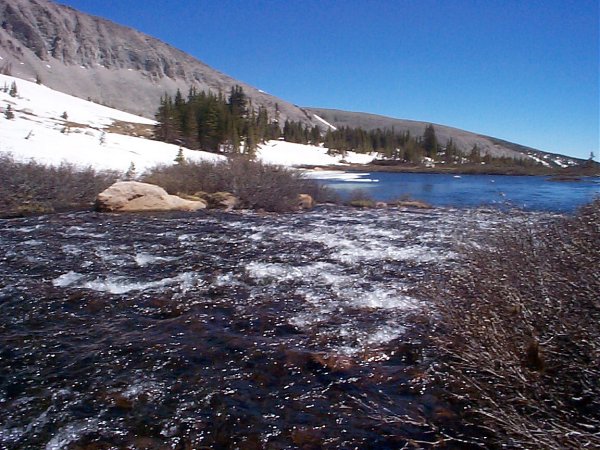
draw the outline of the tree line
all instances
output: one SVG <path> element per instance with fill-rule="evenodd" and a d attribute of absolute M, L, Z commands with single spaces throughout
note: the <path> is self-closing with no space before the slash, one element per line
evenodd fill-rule
<path fill-rule="evenodd" d="M 192 87 L 185 99 L 179 89 L 174 97 L 163 96 L 156 116 L 157 124 L 154 132 L 157 139 L 167 142 L 182 145 L 191 149 L 199 149 L 214 152 L 238 153 L 242 152 L 252 155 L 255 151 L 258 144 L 267 140 L 280 138 L 281 132 L 277 120 L 269 120 L 266 108 L 261 106 L 257 109 L 253 108 L 240 86 L 234 86 L 226 98 L 222 93 L 199 92 Z"/>
<path fill-rule="evenodd" d="M 468 152 L 460 151 L 451 138 L 444 144 L 439 143 L 433 124 L 427 125 L 422 136 L 413 135 L 408 131 L 398 132 L 393 129 L 383 129 L 365 130 L 361 128 L 341 127 L 323 132 L 316 126 L 309 126 L 299 122 L 286 120 L 281 127 L 277 104 L 274 117 L 270 117 L 265 107 L 254 108 L 241 87 L 233 86 L 228 96 L 190 89 L 186 99 L 179 90 L 174 97 L 163 95 L 156 117 L 157 123 L 155 133 L 157 139 L 195 149 L 223 153 L 243 153 L 253 157 L 258 145 L 272 139 L 282 139 L 289 142 L 317 145 L 322 145 L 335 154 L 344 154 L 348 151 L 363 153 L 379 153 L 386 159 L 419 164 L 428 158 L 433 161 L 443 161 L 449 163 L 493 163 L 497 165 L 537 165 L 535 161 L 526 159 L 520 160 L 505 157 L 493 158 L 475 145 Z"/>

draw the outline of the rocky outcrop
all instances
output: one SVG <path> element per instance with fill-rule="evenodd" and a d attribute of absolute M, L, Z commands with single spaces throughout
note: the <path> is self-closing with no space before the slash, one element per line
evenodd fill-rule
<path fill-rule="evenodd" d="M 96 210 L 104 212 L 129 212 L 152 211 L 195 211 L 207 208 L 207 203 L 201 199 L 196 201 L 183 199 L 177 196 L 168 194 L 163 188 L 151 184 L 132 181 L 123 181 L 115 183 L 97 196 L 96 203 Z"/>

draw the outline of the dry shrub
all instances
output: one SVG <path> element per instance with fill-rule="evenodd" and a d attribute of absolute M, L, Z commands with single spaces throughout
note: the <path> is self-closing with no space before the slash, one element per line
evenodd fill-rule
<path fill-rule="evenodd" d="M 62 164 L 58 166 L 46 166 L 32 161 L 24 163 L 18 162 L 8 155 L 0 155 L 0 216 L 11 216 L 51 212 L 90 207 L 98 193 L 105 189 L 117 180 L 119 174 L 115 172 L 97 172 L 90 168 L 81 169 L 69 164 Z"/>
<path fill-rule="evenodd" d="M 153 169 L 143 177 L 143 181 L 161 186 L 170 193 L 174 194 L 178 193 L 193 194 L 197 192 L 230 192 L 240 199 L 240 208 L 261 209 L 268 211 L 288 211 L 296 209 L 298 200 L 298 194 L 307 193 L 311 195 L 318 201 L 328 200 L 331 195 L 328 190 L 319 186 L 315 181 L 306 179 L 300 172 L 279 166 L 268 165 L 241 157 L 237 157 L 221 162 L 188 162 L 171 166 L 161 166 Z"/>
<path fill-rule="evenodd" d="M 445 384 L 449 397 L 464 409 L 464 421 L 473 427 L 473 442 L 485 447 L 506 446 L 510 448 L 600 448 L 600 198 L 580 210 L 578 215 L 535 227 L 529 225 L 507 226 L 482 247 L 469 249 L 463 269 L 451 275 L 439 296 L 439 328 L 434 339 L 442 354 L 442 364 L 436 368 L 438 380 Z"/>

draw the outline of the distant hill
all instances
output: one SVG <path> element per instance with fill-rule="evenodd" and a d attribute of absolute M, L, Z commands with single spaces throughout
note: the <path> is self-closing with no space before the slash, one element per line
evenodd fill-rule
<path fill-rule="evenodd" d="M 467 154 L 476 144 L 483 154 L 489 154 L 494 157 L 531 158 L 551 167 L 566 167 L 581 164 L 583 160 L 546 152 L 499 139 L 455 128 L 437 124 L 433 124 L 439 142 L 442 146 L 451 138 L 458 149 Z M 349 127 L 354 128 L 359 127 L 366 130 L 381 129 L 393 129 L 399 133 L 408 131 L 413 136 L 422 136 L 426 127 L 430 123 L 418 121 L 392 118 L 384 116 L 359 112 L 351 112 L 333 109 L 306 107 L 305 110 L 320 117 L 335 127 Z"/>
<path fill-rule="evenodd" d="M 312 125 L 314 120 L 298 107 L 215 70 L 190 55 L 146 34 L 47 0 L 0 0 L 0 72 L 33 81 L 37 79 L 47 86 L 65 93 L 147 117 L 153 117 L 159 105 L 160 97 L 166 93 L 173 95 L 179 87 L 185 96 L 190 87 L 228 94 L 232 86 L 240 85 L 255 106 L 264 105 L 274 118 L 277 104 L 281 120 L 287 119 Z"/>

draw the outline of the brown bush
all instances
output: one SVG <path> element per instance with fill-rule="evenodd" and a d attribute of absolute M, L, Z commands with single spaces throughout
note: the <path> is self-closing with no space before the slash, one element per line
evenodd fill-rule
<path fill-rule="evenodd" d="M 327 200 L 333 196 L 328 190 L 319 186 L 316 181 L 305 179 L 300 172 L 282 167 L 269 165 L 241 157 L 215 163 L 209 162 L 188 162 L 171 166 L 161 166 L 153 169 L 143 177 L 143 181 L 161 186 L 170 193 L 174 194 L 178 193 L 191 194 L 202 192 L 212 193 L 219 192 L 232 192 L 240 201 L 239 208 L 262 209 L 269 211 L 288 211 L 296 209 L 298 194 L 307 193 L 318 201 Z"/>
<path fill-rule="evenodd" d="M 81 208 L 86 208 L 92 205 L 96 195 L 117 180 L 119 174 L 115 172 L 97 172 L 90 168 L 80 169 L 70 164 L 62 164 L 56 167 L 46 166 L 32 161 L 25 163 L 16 162 L 11 156 L 4 155 L 0 157 L 0 216 L 13 216 L 44 213 Z"/>
<path fill-rule="evenodd" d="M 512 448 L 600 448 L 600 263 L 600 199 L 580 210 L 575 217 L 561 219 L 542 226 L 507 226 L 482 246 L 468 249 L 463 269 L 452 274 L 437 295 L 438 326 L 433 339 L 441 354 L 441 362 L 435 371 L 437 380 L 445 385 L 449 398 L 465 409 L 463 420 L 474 428 L 473 441 L 485 447 L 500 445 Z M 482 439 L 483 434 L 492 436 L 492 441 Z"/>

